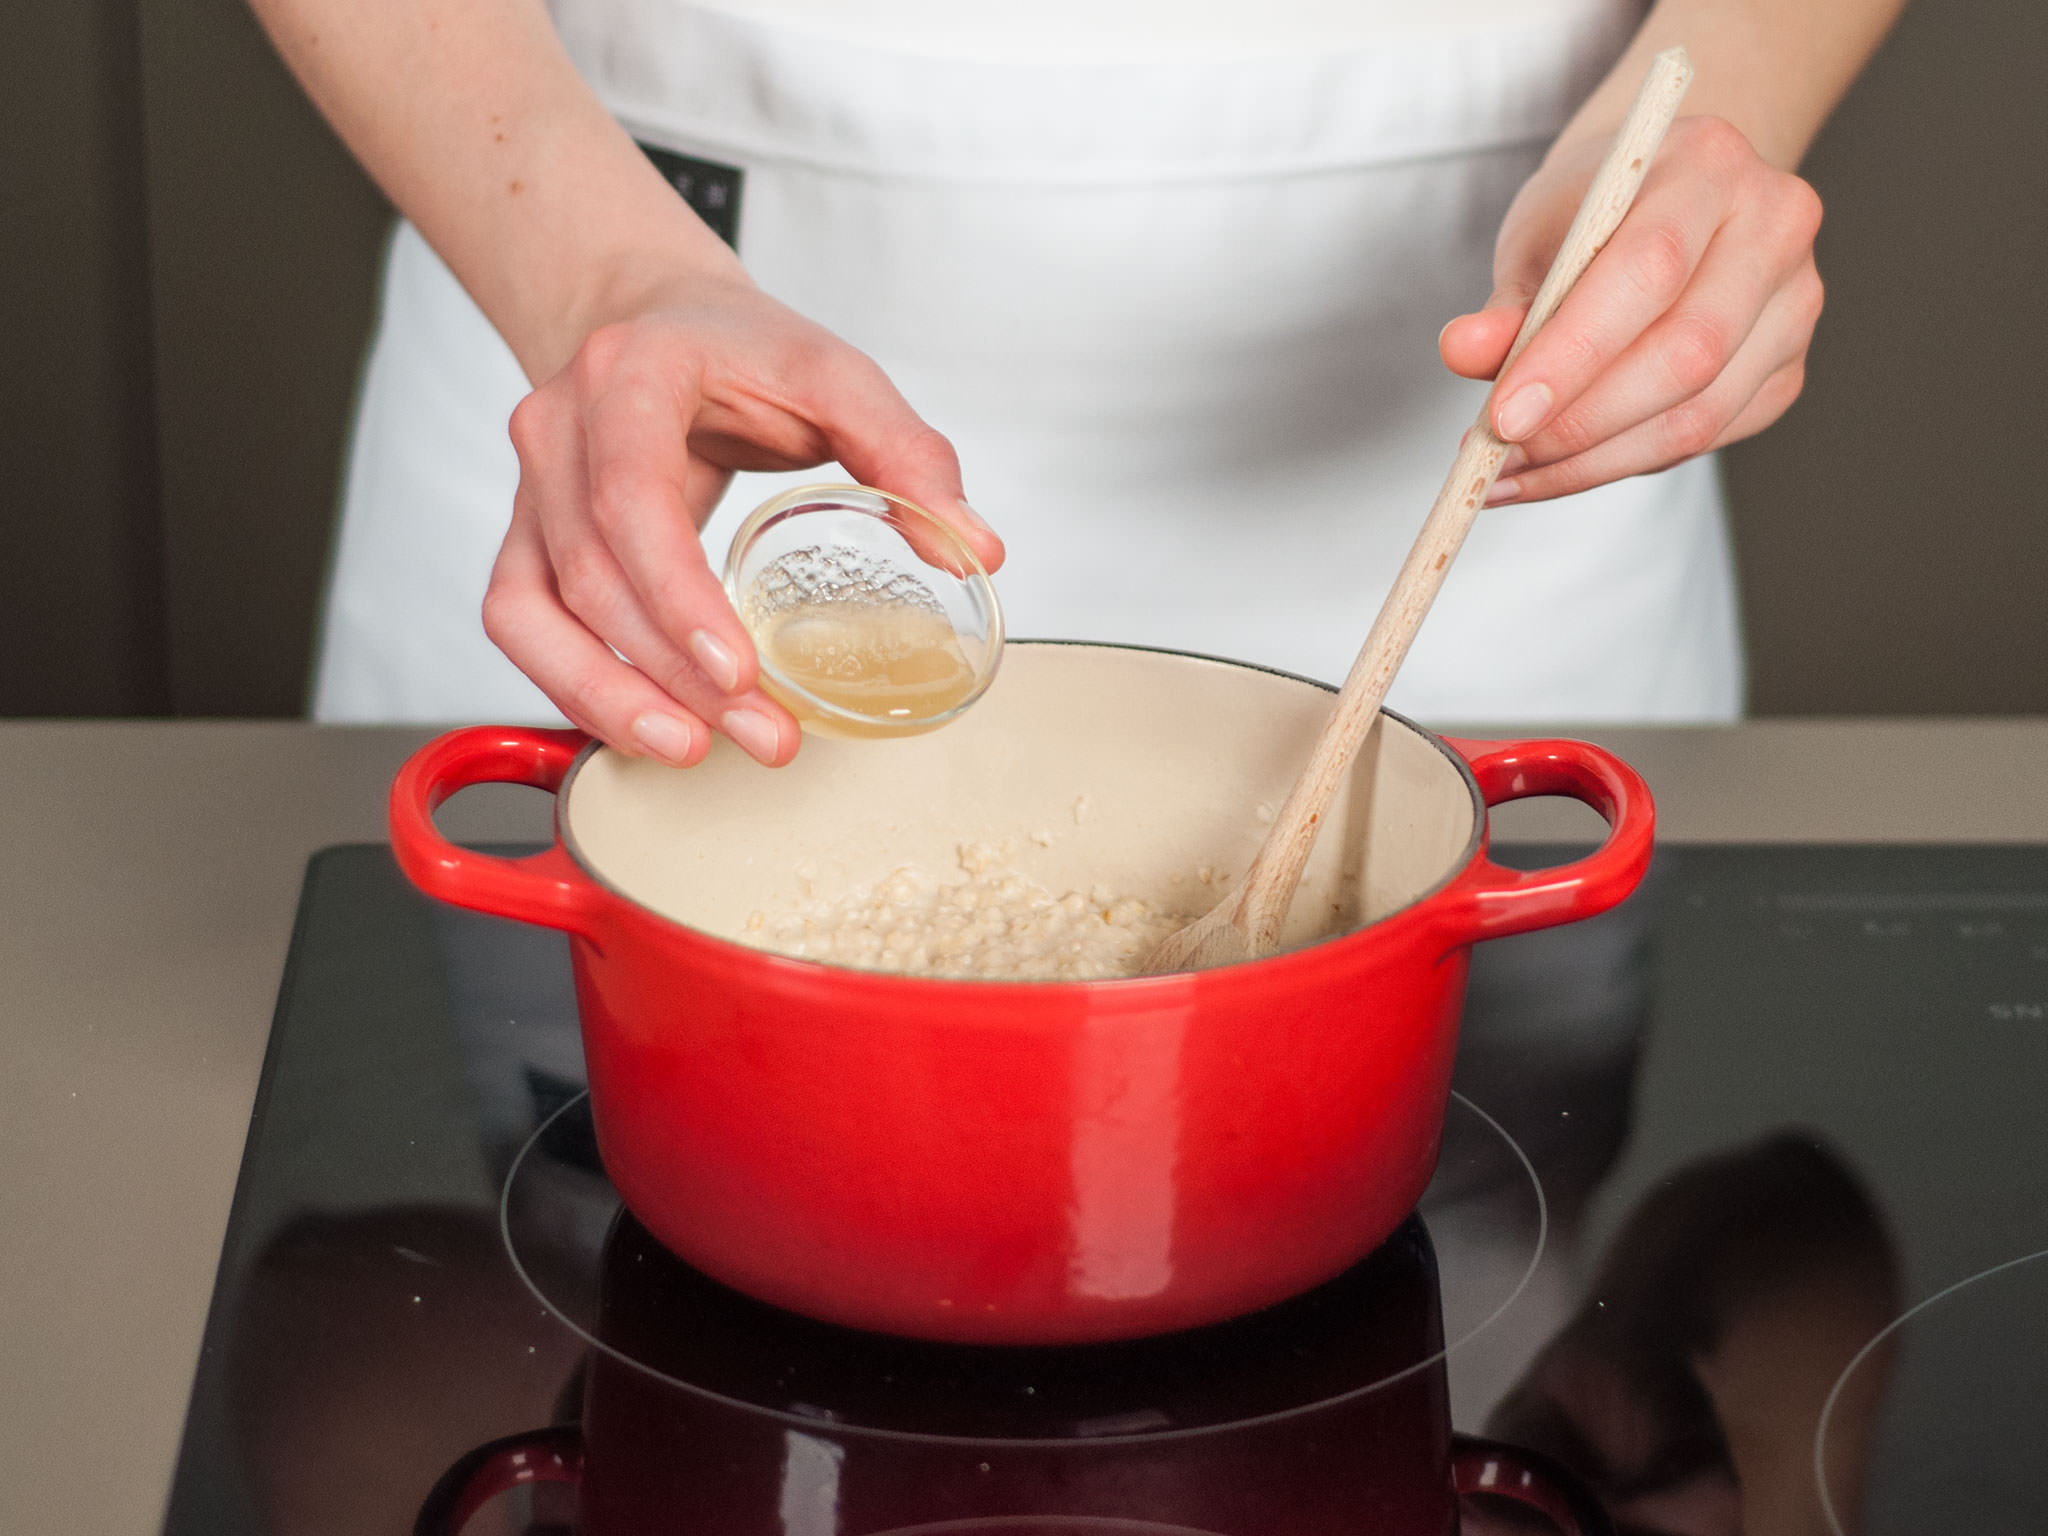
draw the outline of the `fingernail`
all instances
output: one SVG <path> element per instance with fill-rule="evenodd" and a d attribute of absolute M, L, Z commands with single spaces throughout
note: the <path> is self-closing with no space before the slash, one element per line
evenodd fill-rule
<path fill-rule="evenodd" d="M 651 754 L 675 766 L 684 766 L 693 744 L 693 733 L 685 723 L 672 716 L 649 712 L 635 719 L 631 728 L 633 737 Z"/>
<path fill-rule="evenodd" d="M 1519 482 L 1513 478 L 1497 479 L 1489 492 L 1484 505 L 1490 507 L 1513 500 L 1520 495 Z"/>
<path fill-rule="evenodd" d="M 955 502 L 958 509 L 973 526 L 983 532 L 993 532 L 989 525 L 964 498 Z"/>
<path fill-rule="evenodd" d="M 689 652 L 714 685 L 727 694 L 737 691 L 740 680 L 739 661 L 732 649 L 708 629 L 698 629 L 690 634 L 687 641 Z"/>
<path fill-rule="evenodd" d="M 1554 398 L 1549 386 L 1538 383 L 1523 386 L 1507 397 L 1496 412 L 1496 430 L 1503 439 L 1511 441 L 1519 440 L 1536 430 L 1548 415 Z"/>
<path fill-rule="evenodd" d="M 779 745 L 779 733 L 774 723 L 768 717 L 754 710 L 741 709 L 727 712 L 719 722 L 724 733 L 750 755 L 765 764 L 773 764 Z"/>
<path fill-rule="evenodd" d="M 1519 444 L 1510 446 L 1501 471 L 1502 476 L 1511 476 L 1528 464 L 1528 454 Z"/>
<path fill-rule="evenodd" d="M 1445 336 L 1458 317 L 1454 317 L 1451 321 L 1447 321 L 1441 328 L 1437 340 L 1438 351 L 1441 352 Z"/>

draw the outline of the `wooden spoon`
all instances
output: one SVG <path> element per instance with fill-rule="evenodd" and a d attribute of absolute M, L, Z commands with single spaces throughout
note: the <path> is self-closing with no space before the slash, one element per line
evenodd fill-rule
<path fill-rule="evenodd" d="M 1146 963 L 1147 973 L 1197 969 L 1256 957 L 1272 952 L 1323 819 L 1341 780 L 1376 719 L 1388 689 L 1507 456 L 1509 448 L 1491 429 L 1488 397 L 1351 669 L 1308 760 L 1240 885 L 1206 914 L 1164 941 Z M 1590 187 L 1501 368 L 1499 378 L 1546 323 L 1625 216 L 1694 73 L 1683 47 L 1659 52 Z"/>

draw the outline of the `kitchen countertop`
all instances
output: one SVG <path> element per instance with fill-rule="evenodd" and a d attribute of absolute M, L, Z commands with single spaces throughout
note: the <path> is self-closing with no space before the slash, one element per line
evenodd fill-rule
<path fill-rule="evenodd" d="M 382 838 L 382 792 L 424 730 L 323 728 L 300 724 L 0 722 L 0 770 L 10 811 L 0 922 L 0 1356 L 13 1387 L 0 1411 L 0 1529 L 54 1536 L 141 1536 L 158 1530 L 304 863 L 322 845 Z M 1579 730 L 1635 763 L 1656 791 L 1663 837 L 1675 841 L 2048 841 L 2048 719 L 1984 721 L 1765 721 L 1724 728 Z M 458 838 L 543 836 L 550 801 L 533 791 L 478 790 L 453 802 L 443 822 Z M 1497 836 L 1526 839 L 1577 835 L 1590 827 L 1582 808 L 1539 802 L 1496 815 Z"/>

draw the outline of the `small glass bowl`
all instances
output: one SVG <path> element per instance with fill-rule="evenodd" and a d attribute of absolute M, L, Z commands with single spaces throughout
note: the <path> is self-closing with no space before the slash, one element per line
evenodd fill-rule
<path fill-rule="evenodd" d="M 813 485 L 787 491 L 758 506 L 735 534 L 724 565 L 723 586 L 758 650 L 761 687 L 791 712 L 806 731 L 839 738 L 908 735 L 937 728 L 967 709 L 987 688 L 999 666 L 1005 631 L 997 595 L 974 550 L 947 524 L 907 499 L 860 485 Z"/>

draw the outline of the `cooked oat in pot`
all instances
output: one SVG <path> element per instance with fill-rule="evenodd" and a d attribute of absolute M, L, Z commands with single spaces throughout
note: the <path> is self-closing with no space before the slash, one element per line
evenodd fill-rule
<path fill-rule="evenodd" d="M 752 914 L 741 937 L 755 946 L 799 957 L 885 971 L 980 979 L 1092 980 L 1136 974 L 1154 948 L 1191 918 L 1097 886 L 1088 893 L 1054 894 L 1011 867 L 1009 847 L 970 843 L 959 848 L 959 865 L 966 879 L 947 883 L 918 868 L 901 868 L 879 882 L 835 901 L 813 901 L 785 915 Z"/>

